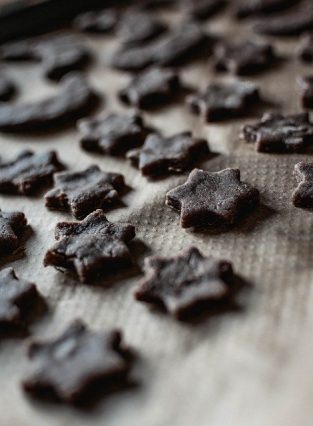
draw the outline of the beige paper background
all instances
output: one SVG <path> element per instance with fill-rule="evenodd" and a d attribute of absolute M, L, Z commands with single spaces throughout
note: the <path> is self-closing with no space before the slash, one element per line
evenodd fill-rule
<path fill-rule="evenodd" d="M 213 171 L 228 167 L 239 167 L 244 180 L 257 187 L 262 194 L 262 206 L 239 226 L 225 233 L 194 233 L 180 229 L 177 215 L 164 206 L 164 196 L 167 190 L 184 181 L 185 176 L 173 177 L 154 183 L 149 183 L 125 161 L 85 153 L 79 149 L 77 130 L 68 130 L 45 137 L 0 136 L 1 157 L 8 160 L 25 147 L 40 152 L 54 148 L 71 170 L 79 170 L 96 163 L 105 170 L 122 172 L 133 189 L 125 198 L 126 207 L 108 213 L 109 220 L 128 221 L 136 226 L 138 238 L 146 245 L 150 254 L 171 255 L 195 243 L 205 254 L 231 259 L 236 270 L 251 284 L 239 297 L 240 310 L 223 314 L 193 325 L 181 324 L 164 315 L 152 312 L 144 305 L 134 301 L 132 295 L 139 278 L 124 279 L 104 288 L 82 285 L 51 268 L 43 268 L 42 261 L 45 251 L 53 242 L 54 225 L 69 215 L 46 211 L 42 197 L 33 198 L 0 196 L 0 208 L 7 210 L 21 210 L 25 212 L 33 229 L 33 234 L 26 244 L 25 258 L 10 263 L 21 277 L 35 281 L 49 304 L 49 313 L 31 328 L 32 335 L 46 338 L 57 335 L 74 318 L 81 318 L 92 327 L 100 330 L 115 327 L 122 328 L 127 343 L 138 350 L 140 355 L 134 375 L 140 383 L 139 387 L 104 399 L 93 413 L 82 413 L 66 407 L 31 402 L 22 394 L 19 383 L 27 368 L 24 342 L 20 339 L 3 340 L 0 344 L 0 426 L 32 426 L 107 425 L 181 426 L 310 425 L 313 412 L 311 401 L 313 378 L 311 337 L 313 313 L 312 276 L 312 240 L 313 218 L 312 213 L 292 207 L 290 198 L 295 182 L 292 174 L 294 164 L 301 159 L 310 159 L 311 155 L 266 155 L 256 153 L 253 147 L 238 141 L 238 130 L 245 119 L 214 125 L 204 125 L 199 117 L 192 116 L 182 104 L 144 115 L 148 121 L 168 134 L 191 128 L 197 136 L 207 137 L 213 150 L 223 154 L 203 165 L 204 169 Z M 284 66 L 251 79 L 258 82 L 265 97 L 279 104 L 282 111 L 300 111 L 295 82 L 295 76 L 311 69 L 300 64 L 294 57 L 296 42 L 280 41 L 275 44 L 279 51 L 289 57 Z M 91 84 L 105 96 L 103 110 L 108 112 L 124 109 L 116 98 L 116 92 L 128 82 L 127 74 L 113 72 L 108 66 L 110 56 L 115 46 L 114 41 L 106 37 L 86 38 L 96 53 L 95 64 L 89 72 Z M 35 65 L 5 66 L 20 85 L 20 101 L 38 99 L 57 89 L 40 78 L 40 67 Z M 182 70 L 183 80 L 202 89 L 213 77 L 211 60 L 206 59 Z M 236 26 L 233 21 L 222 15 L 206 23 L 210 31 L 231 38 L 247 37 L 249 25 Z M 179 17 L 174 13 L 166 13 L 166 19 L 176 21 Z"/>

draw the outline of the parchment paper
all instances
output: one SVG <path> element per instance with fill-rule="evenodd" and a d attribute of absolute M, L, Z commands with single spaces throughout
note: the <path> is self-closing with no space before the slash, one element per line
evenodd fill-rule
<path fill-rule="evenodd" d="M 26 243 L 25 257 L 10 263 L 21 277 L 35 281 L 49 304 L 49 312 L 30 328 L 34 337 L 49 338 L 58 335 L 73 318 L 81 318 L 94 329 L 103 330 L 118 326 L 124 331 L 126 343 L 138 351 L 138 360 L 134 375 L 138 385 L 126 391 L 107 397 L 90 413 L 82 413 L 71 408 L 34 402 L 25 397 L 18 385 L 28 366 L 23 338 L 0 341 L 0 426 L 67 426 L 72 425 L 141 426 L 180 426 L 311 425 L 313 412 L 312 403 L 313 374 L 311 345 L 313 310 L 312 279 L 312 243 L 313 213 L 292 207 L 290 199 L 295 183 L 293 165 L 301 159 L 311 159 L 311 155 L 268 155 L 256 153 L 254 147 L 238 141 L 239 126 L 255 117 L 212 125 L 203 124 L 201 118 L 191 115 L 182 103 L 144 116 L 148 122 L 169 134 L 190 129 L 198 136 L 207 137 L 213 150 L 222 154 L 203 164 L 203 169 L 215 171 L 228 167 L 240 167 L 243 180 L 257 187 L 262 194 L 262 205 L 249 218 L 233 229 L 223 233 L 194 233 L 180 229 L 178 215 L 164 205 L 165 191 L 185 181 L 186 176 L 171 177 L 151 184 L 124 160 L 88 154 L 79 149 L 77 130 L 73 129 L 45 136 L 34 137 L 2 135 L 0 141 L 1 157 L 8 160 L 24 148 L 40 151 L 55 149 L 71 170 L 79 170 L 96 163 L 104 170 L 122 172 L 132 189 L 125 198 L 126 207 L 108 213 L 108 219 L 115 221 L 128 221 L 136 226 L 138 239 L 142 242 L 137 254 L 140 263 L 147 254 L 173 255 L 193 244 L 207 254 L 232 260 L 236 271 L 249 283 L 238 300 L 238 308 L 193 324 L 182 324 L 133 300 L 133 292 L 141 275 L 106 283 L 101 287 L 86 286 L 51 268 L 44 268 L 42 264 L 44 253 L 54 240 L 54 227 L 59 220 L 70 219 L 66 214 L 46 211 L 42 196 L 33 198 L 0 196 L 0 207 L 6 210 L 21 210 L 25 212 L 34 232 Z M 301 110 L 295 82 L 296 75 L 308 73 L 310 68 L 300 64 L 295 57 L 296 41 L 280 41 L 275 43 L 280 53 L 286 57 L 286 62 L 272 71 L 250 79 L 259 83 L 265 99 L 274 103 L 276 108 L 288 112 Z M 95 51 L 95 64 L 89 70 L 90 82 L 104 97 L 103 112 L 124 110 L 115 94 L 130 79 L 127 74 L 114 72 L 108 67 L 110 55 L 117 46 L 113 39 L 99 36 L 85 39 Z M 40 78 L 40 65 L 20 64 L 6 67 L 20 85 L 20 102 L 42 98 L 58 89 Z M 232 20 L 222 14 L 205 24 L 210 31 L 231 39 L 250 37 L 249 24 L 235 25 Z M 211 60 L 205 59 L 182 69 L 183 81 L 203 89 L 213 77 Z M 177 13 L 167 12 L 163 17 L 172 22 L 181 19 Z M 254 112 L 258 117 L 269 105 Z"/>

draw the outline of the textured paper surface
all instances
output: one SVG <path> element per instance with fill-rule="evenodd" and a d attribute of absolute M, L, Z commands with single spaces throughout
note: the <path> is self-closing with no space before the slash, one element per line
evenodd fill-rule
<path fill-rule="evenodd" d="M 196 324 L 180 324 L 165 315 L 150 311 L 145 305 L 135 302 L 132 295 L 140 276 L 106 284 L 102 287 L 84 286 L 51 268 L 44 268 L 42 262 L 45 251 L 53 243 L 54 226 L 60 220 L 70 218 L 66 214 L 46 211 L 42 197 L 33 198 L 0 196 L 1 209 L 24 211 L 34 232 L 26 244 L 25 258 L 10 263 L 21 277 L 35 281 L 48 303 L 50 312 L 30 329 L 35 337 L 51 338 L 61 332 L 73 318 L 83 318 L 93 329 L 122 328 L 126 342 L 138 351 L 139 358 L 134 376 L 139 383 L 137 387 L 104 399 L 93 413 L 84 414 L 67 407 L 35 403 L 27 399 L 20 389 L 19 383 L 27 368 L 24 341 L 20 339 L 0 341 L 0 426 L 111 425 L 182 426 L 311 425 L 313 376 L 310 341 L 312 334 L 313 303 L 312 296 L 312 240 L 313 214 L 293 207 L 290 198 L 295 185 L 293 166 L 300 159 L 310 159 L 311 155 L 267 155 L 255 153 L 254 147 L 239 141 L 238 132 L 241 124 L 253 118 L 212 125 L 204 125 L 199 117 L 192 116 L 182 104 L 145 115 L 147 121 L 169 134 L 183 130 L 193 130 L 197 136 L 208 137 L 212 149 L 222 154 L 203 165 L 203 169 L 215 171 L 228 167 L 240 167 L 243 180 L 257 187 L 261 191 L 262 204 L 249 218 L 233 229 L 223 233 L 194 233 L 180 229 L 178 215 L 163 204 L 166 191 L 185 180 L 185 176 L 172 177 L 155 183 L 149 183 L 125 161 L 85 153 L 80 150 L 76 129 L 39 137 L 13 136 L 0 136 L 1 158 L 9 159 L 26 147 L 40 152 L 54 148 L 71 170 L 80 170 L 92 164 L 98 164 L 103 170 L 122 172 L 133 189 L 126 197 L 126 207 L 110 212 L 107 217 L 114 221 L 128 221 L 136 226 L 138 239 L 146 246 L 137 253 L 140 260 L 148 254 L 172 255 L 194 244 L 206 254 L 232 260 L 235 270 L 250 283 L 238 300 L 239 308 Z M 280 109 L 290 112 L 300 110 L 295 81 L 296 75 L 310 71 L 295 60 L 295 42 L 285 41 L 276 43 L 278 50 L 288 58 L 283 66 L 253 79 L 259 83 L 265 98 L 275 103 Z M 117 90 L 123 88 L 128 79 L 126 74 L 112 72 L 107 65 L 115 44 L 110 38 L 98 37 L 87 41 L 96 50 L 96 64 L 89 73 L 91 82 L 104 96 L 103 111 L 115 111 L 123 109 L 116 97 Z M 9 72 L 20 84 L 20 101 L 38 99 L 54 92 L 57 88 L 40 79 L 40 66 L 22 64 L 8 67 Z M 199 88 L 204 88 L 212 78 L 212 62 L 207 59 L 182 69 L 183 80 Z M 249 25 L 238 27 L 222 15 L 206 24 L 210 30 L 222 36 L 233 38 L 247 37 Z M 168 13 L 166 19 L 177 20 L 177 15 Z"/>

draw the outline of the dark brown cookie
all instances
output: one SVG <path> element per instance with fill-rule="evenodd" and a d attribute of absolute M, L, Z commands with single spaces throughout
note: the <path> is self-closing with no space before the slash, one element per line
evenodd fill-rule
<path fill-rule="evenodd" d="M 89 33 L 95 33 L 104 34 L 112 32 L 115 28 L 118 22 L 118 14 L 117 10 L 113 9 L 102 9 L 104 10 L 90 11 L 80 15 L 74 20 L 73 24 L 75 28 L 81 31 Z"/>
<path fill-rule="evenodd" d="M 239 169 L 227 169 L 217 172 L 209 172 L 197 169 L 194 169 L 190 174 L 186 183 L 173 189 L 166 194 L 166 204 L 180 213 L 181 224 L 182 228 L 201 227 L 215 225 L 232 225 L 237 221 L 249 210 L 257 205 L 259 201 L 259 191 L 248 184 L 241 182 Z"/>
<path fill-rule="evenodd" d="M 153 52 L 155 48 L 155 41 L 149 43 L 137 46 L 124 46 L 120 48 L 114 53 L 111 61 L 113 68 L 120 70 L 127 71 L 139 71 L 151 65 L 155 62 L 153 56 Z"/>
<path fill-rule="evenodd" d="M 204 117 L 206 121 L 219 121 L 231 118 L 245 115 L 249 110 L 251 106 L 260 101 L 259 91 L 256 85 L 250 82 L 238 81 L 227 83 L 211 83 L 204 92 L 199 92 L 198 94 L 187 96 L 187 103 L 190 107 L 192 111 Z"/>
<path fill-rule="evenodd" d="M 8 255 L 12 253 L 20 247 L 21 239 L 25 232 L 27 228 L 27 220 L 23 212 L 5 212 L 0 209 L 0 256 Z"/>
<path fill-rule="evenodd" d="M 298 55 L 304 62 L 308 62 L 309 63 L 313 62 L 313 32 L 305 34 L 302 36 L 300 43 L 298 50 Z"/>
<path fill-rule="evenodd" d="M 292 198 L 293 203 L 296 207 L 303 208 L 313 208 L 313 163 L 305 162 L 303 161 L 296 164 L 294 168 L 294 172 L 297 180 L 299 183 L 297 187 L 293 193 Z"/>
<path fill-rule="evenodd" d="M 198 24 L 192 23 L 187 23 L 170 32 L 162 38 L 144 45 L 143 46 L 125 47 L 114 53 L 112 60 L 112 65 L 117 69 L 128 71 L 139 71 L 153 64 L 163 66 L 173 66 L 180 65 L 192 59 L 201 52 L 208 54 L 213 43 L 212 39 L 208 36 Z"/>
<path fill-rule="evenodd" d="M 313 75 L 308 76 L 297 78 L 297 82 L 299 87 L 301 98 L 301 102 L 303 107 L 307 109 L 313 109 Z"/>
<path fill-rule="evenodd" d="M 64 169 L 64 165 L 58 159 L 56 152 L 51 151 L 40 153 L 34 153 L 31 151 L 22 151 L 14 160 L 4 163 L 0 161 L 0 192 L 7 193 L 24 195 L 28 195 L 33 193 L 41 187 L 51 183 L 53 173 Z"/>
<path fill-rule="evenodd" d="M 235 277 L 233 272 L 231 263 L 224 260 L 218 260 L 211 257 L 206 257 L 201 254 L 197 248 L 192 247 L 180 255 L 167 258 L 161 257 L 150 257 L 145 259 L 144 267 L 145 275 L 135 294 L 135 298 L 140 301 L 147 303 L 160 305 L 166 309 L 166 311 L 179 320 L 189 318 L 193 315 L 198 313 L 205 307 L 216 307 L 229 300 L 232 292 L 232 285 L 235 281 Z"/>
<path fill-rule="evenodd" d="M 313 209 L 313 163 L 310 163 L 302 161 L 296 164 L 294 169 L 294 173 L 298 182 L 298 186 L 294 191 L 292 195 L 292 201 L 295 206 L 305 209 Z"/>
<path fill-rule="evenodd" d="M 241 2 L 239 7 L 237 8 L 236 15 L 240 19 L 248 17 L 253 17 L 261 15 L 266 15 L 281 11 L 282 10 L 292 6 L 296 4 L 297 0 L 246 0 Z"/>
<path fill-rule="evenodd" d="M 94 165 L 81 172 L 70 172 L 58 173 L 54 175 L 54 188 L 45 195 L 46 207 L 58 210 L 66 210 L 71 212 L 75 218 L 80 219 L 97 209 L 104 209 L 112 206 L 120 200 L 118 191 L 125 189 L 125 184 L 123 175 L 115 173 L 107 173 L 102 171 L 98 166 Z"/>
<path fill-rule="evenodd" d="M 39 300 L 40 297 L 36 287 L 33 283 L 17 278 L 13 268 L 7 268 L 0 271 L 0 330 L 2 331 L 10 329 L 18 329 L 23 328 L 27 325 L 29 310 L 33 308 Z"/>
<path fill-rule="evenodd" d="M 120 98 L 123 102 L 142 109 L 147 109 L 157 107 L 165 104 L 169 102 L 178 95 L 182 88 L 178 74 L 174 71 L 169 69 L 153 68 L 143 72 L 135 77 L 134 78 L 125 89 L 121 90 L 119 94 Z"/>
<path fill-rule="evenodd" d="M 10 100 L 13 96 L 15 94 L 16 90 L 15 84 L 13 82 L 5 73 L 1 72 L 0 73 L 0 100 L 1 102 Z"/>
<path fill-rule="evenodd" d="M 50 265 L 59 268 L 74 270 L 81 282 L 87 282 L 100 275 L 107 275 L 121 269 L 123 267 L 130 266 L 132 262 L 127 245 L 135 236 L 135 230 L 133 226 L 129 224 L 114 224 L 108 221 L 102 210 L 97 210 L 90 214 L 82 222 L 61 222 L 57 224 L 55 234 L 56 240 L 60 240 L 45 254 L 44 265 L 46 266 Z"/>
<path fill-rule="evenodd" d="M 212 16 L 218 12 L 224 7 L 226 6 L 227 2 L 226 0 L 183 0 L 182 4 L 186 11 L 188 15 L 189 15 L 194 19 L 200 19 L 198 20 L 206 19 Z"/>
<path fill-rule="evenodd" d="M 38 59 L 34 50 L 33 39 L 26 39 L 12 42 L 5 44 L 0 47 L 0 56 L 2 60 L 7 61 L 11 61 L 15 62 L 22 61 L 27 61 L 38 60 Z"/>
<path fill-rule="evenodd" d="M 188 22 L 183 24 L 161 39 L 155 46 L 153 57 L 154 63 L 164 66 L 173 66 L 180 65 L 192 59 L 201 53 L 209 54 L 214 40 L 204 31 L 198 23 Z"/>
<path fill-rule="evenodd" d="M 83 70 L 91 58 L 91 53 L 84 44 L 82 40 L 73 36 L 64 36 L 60 35 L 37 43 L 34 48 L 35 53 L 42 62 L 42 66 L 46 77 L 53 80 L 59 80 L 66 74 L 72 71 L 76 71 Z"/>
<path fill-rule="evenodd" d="M 141 116 L 137 115 L 118 114 L 114 113 L 104 117 L 98 117 L 86 120 L 81 120 L 78 125 L 79 130 L 81 134 L 81 146 L 85 151 L 98 152 L 108 155 L 118 155 L 138 146 L 142 145 L 148 133 L 150 133 L 150 129 L 145 124 Z"/>
<path fill-rule="evenodd" d="M 300 2 L 299 7 L 291 10 L 283 14 L 274 17 L 261 20 L 254 26 L 254 30 L 258 33 L 267 35 L 280 36 L 295 36 L 307 31 L 312 31 L 313 27 L 313 4 L 311 0 L 306 0 L 308 1 Z"/>
<path fill-rule="evenodd" d="M 248 142 L 255 143 L 257 151 L 262 152 L 301 152 L 305 146 L 313 142 L 313 124 L 310 122 L 308 113 L 304 113 L 289 115 L 275 114 L 264 114 L 260 121 L 250 125 L 245 125 L 242 129 L 241 136 Z"/>
<path fill-rule="evenodd" d="M 75 71 L 82 70 L 88 62 L 91 56 L 90 52 L 81 39 L 75 36 L 67 34 L 59 34 L 52 36 L 25 40 L 8 44 L 3 46 L 0 51 L 2 59 L 14 61 L 19 60 L 34 60 L 42 62 L 43 72 L 46 77 L 53 80 L 60 80 L 66 74 L 71 71 Z"/>
<path fill-rule="evenodd" d="M 28 354 L 34 365 L 32 371 L 22 382 L 23 389 L 34 397 L 42 399 L 50 399 L 69 404 L 84 405 L 90 397 L 94 397 L 100 392 L 107 392 L 115 389 L 118 385 L 122 386 L 126 384 L 130 368 L 130 363 L 126 356 L 126 352 L 122 345 L 122 335 L 120 331 L 115 330 L 107 332 L 96 332 L 89 330 L 82 321 L 76 320 L 57 338 L 46 342 L 35 341 L 29 346 Z"/>
<path fill-rule="evenodd" d="M 261 71 L 271 66 L 276 58 L 273 47 L 269 43 L 257 42 L 248 40 L 244 42 L 223 44 L 217 46 L 214 52 L 216 69 L 220 71 L 228 71 L 234 74 L 241 75 L 245 75 Z"/>
<path fill-rule="evenodd" d="M 44 100 L 33 103 L 18 104 L 10 105 L 0 105 L 0 130 L 6 132 L 31 132 L 51 128 L 55 129 L 59 126 L 68 124 L 89 113 L 94 107 L 97 101 L 97 96 L 90 87 L 83 75 L 72 73 L 63 77 L 60 82 L 60 86 L 58 94 Z"/>
<path fill-rule="evenodd" d="M 118 25 L 117 34 L 122 43 L 129 45 L 130 44 L 140 44 L 155 38 L 165 31 L 167 27 L 162 21 L 156 18 L 151 14 L 143 12 L 139 10 L 130 10 L 126 11 Z"/>
<path fill-rule="evenodd" d="M 8 61 L 33 60 L 42 62 L 45 74 L 48 78 L 59 79 L 67 72 L 81 69 L 90 55 L 89 51 L 78 37 L 68 34 L 57 34 L 57 35 L 46 37 L 40 37 L 23 40 L 6 44 L 1 47 L 0 52 L 2 59 Z"/>
<path fill-rule="evenodd" d="M 191 132 L 183 132 L 170 137 L 163 137 L 157 134 L 153 134 L 148 136 L 142 148 L 128 152 L 128 157 L 134 166 L 138 167 L 141 172 L 144 176 L 154 177 L 174 173 L 179 173 L 189 169 L 198 160 L 202 160 L 207 159 L 209 152 L 208 144 L 206 140 L 192 137 Z"/>

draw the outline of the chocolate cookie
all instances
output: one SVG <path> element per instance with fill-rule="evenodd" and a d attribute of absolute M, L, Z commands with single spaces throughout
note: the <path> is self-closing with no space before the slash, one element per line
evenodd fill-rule
<path fill-rule="evenodd" d="M 63 35 L 54 37 L 50 40 L 46 40 L 42 42 L 38 42 L 34 49 L 36 55 L 41 59 L 44 72 L 44 75 L 48 78 L 54 80 L 60 80 L 63 76 L 71 71 L 76 71 L 83 70 L 91 58 L 91 53 L 80 39 L 73 36 L 61 36 Z"/>
<path fill-rule="evenodd" d="M 196 56 L 205 49 L 207 54 L 213 42 L 211 38 L 203 30 L 198 24 L 192 23 L 185 23 L 185 24 L 169 33 L 160 39 L 142 46 L 124 47 L 116 52 L 113 56 L 112 61 L 112 65 L 117 69 L 128 71 L 139 71 L 153 64 L 163 66 L 176 66 L 188 61 Z"/>
<path fill-rule="evenodd" d="M 99 167 L 94 165 L 81 172 L 72 172 L 58 173 L 54 175 L 54 188 L 45 195 L 46 207 L 53 209 L 70 211 L 74 217 L 79 219 L 83 218 L 88 214 L 99 208 L 102 209 L 110 207 L 120 200 L 118 191 L 125 189 L 125 184 L 123 175 L 115 173 L 108 173 L 101 171 Z"/>
<path fill-rule="evenodd" d="M 260 100 L 259 90 L 255 84 L 248 82 L 238 81 L 227 83 L 211 83 L 204 92 L 199 92 L 198 94 L 187 96 L 187 103 L 190 107 L 192 111 L 203 116 L 206 121 L 219 121 L 231 118 L 245 115 L 253 104 L 258 103 Z"/>
<path fill-rule="evenodd" d="M 226 0 L 183 0 L 182 4 L 186 11 L 189 16 L 194 19 L 200 19 L 198 20 L 206 19 L 212 16 L 221 10 L 227 4 Z"/>
<path fill-rule="evenodd" d="M 305 62 L 309 63 L 313 62 L 313 32 L 305 34 L 302 36 L 300 43 L 298 50 L 298 54 L 301 59 Z"/>
<path fill-rule="evenodd" d="M 118 13 L 116 9 L 102 9 L 104 10 L 90 11 L 80 15 L 74 20 L 73 24 L 75 28 L 81 31 L 89 33 L 95 33 L 104 34 L 112 32 L 115 28 L 118 22 Z"/>
<path fill-rule="evenodd" d="M 299 183 L 297 187 L 293 193 L 292 198 L 293 203 L 296 207 L 303 208 L 313 208 L 313 163 L 305 162 L 301 161 L 295 165 L 294 171 L 296 178 Z"/>
<path fill-rule="evenodd" d="M 310 121 L 307 113 L 294 114 L 290 115 L 284 115 L 275 113 L 271 114 L 268 113 L 263 115 L 260 121 L 250 125 L 245 125 L 242 129 L 241 136 L 248 142 L 256 143 L 256 149 L 260 152 L 301 152 L 305 146 L 313 142 L 313 125 Z"/>
<path fill-rule="evenodd" d="M 31 132 L 51 128 L 56 129 L 56 127 L 68 124 L 85 115 L 93 109 L 97 101 L 97 97 L 86 81 L 85 77 L 79 74 L 72 73 L 63 77 L 60 82 L 59 94 L 46 99 L 32 103 L 8 105 L 0 105 L 0 130 L 6 132 Z"/>
<path fill-rule="evenodd" d="M 200 53 L 208 54 L 214 41 L 201 27 L 198 23 L 187 22 L 174 30 L 158 42 L 155 47 L 153 57 L 155 63 L 162 66 L 173 66 L 180 65 L 194 58 Z"/>
<path fill-rule="evenodd" d="M 290 10 L 291 11 L 285 14 L 262 20 L 254 26 L 254 30 L 258 33 L 267 35 L 280 36 L 295 36 L 307 31 L 311 31 L 313 28 L 313 4 L 311 0 L 300 2 L 300 3 L 298 8 Z"/>
<path fill-rule="evenodd" d="M 313 163 L 303 162 L 303 161 L 296 164 L 294 170 L 295 175 L 299 183 L 297 187 L 292 196 L 293 203 L 296 207 L 303 208 L 313 208 Z"/>
<path fill-rule="evenodd" d="M 239 7 L 237 8 L 236 15 L 238 18 L 242 18 L 253 17 L 261 15 L 266 15 L 281 11 L 282 10 L 292 6 L 296 4 L 297 0 L 246 0 L 241 2 Z"/>
<path fill-rule="evenodd" d="M 27 39 L 23 40 L 19 40 L 5 44 L 0 47 L 0 56 L 2 60 L 11 62 L 11 61 L 15 62 L 22 61 L 29 61 L 38 60 L 38 59 L 34 50 L 34 46 L 33 45 L 34 39 Z"/>
<path fill-rule="evenodd" d="M 261 71 L 271 66 L 276 58 L 273 47 L 269 43 L 257 42 L 248 40 L 248 41 L 233 44 L 235 43 L 222 44 L 217 47 L 214 52 L 215 64 L 216 69 L 220 71 L 228 71 L 234 74 L 241 75 L 245 75 Z"/>
<path fill-rule="evenodd" d="M 169 69 L 152 68 L 134 77 L 127 87 L 119 92 L 120 99 L 124 102 L 138 108 L 147 109 L 163 105 L 171 101 L 182 89 L 178 74 L 174 71 Z"/>
<path fill-rule="evenodd" d="M 313 75 L 302 77 L 301 77 L 297 80 L 300 91 L 301 97 L 302 106 L 307 109 L 313 109 Z"/>
<path fill-rule="evenodd" d="M 82 222 L 61 222 L 56 225 L 55 237 L 58 242 L 46 253 L 44 261 L 45 266 L 53 266 L 67 270 L 74 270 L 81 282 L 87 282 L 100 275 L 107 275 L 131 264 L 131 258 L 127 245 L 135 236 L 135 230 L 133 226 L 129 224 L 114 224 L 108 221 L 102 210 L 97 210 L 90 214 Z"/>
<path fill-rule="evenodd" d="M 6 163 L 0 162 L 0 192 L 7 193 L 25 195 L 30 195 L 43 186 L 51 183 L 53 173 L 64 169 L 64 165 L 59 160 L 55 151 L 51 151 L 40 153 L 34 153 L 31 151 L 22 151 L 16 158 L 16 159 Z"/>
<path fill-rule="evenodd" d="M 0 256 L 8 255 L 12 253 L 20 247 L 21 239 L 25 232 L 27 228 L 27 220 L 23 212 L 5 212 L 0 209 Z"/>
<path fill-rule="evenodd" d="M 229 300 L 235 279 L 231 263 L 223 260 L 218 260 L 211 257 L 204 257 L 197 248 L 192 247 L 180 255 L 167 258 L 161 257 L 150 257 L 145 259 L 144 267 L 145 277 L 140 284 L 135 294 L 135 298 L 140 301 L 147 303 L 160 305 L 164 307 L 168 313 L 180 320 L 185 319 L 192 314 L 196 314 L 205 307 L 215 307 Z"/>
<path fill-rule="evenodd" d="M 173 189 L 166 194 L 166 204 L 180 213 L 181 225 L 183 228 L 211 226 L 212 225 L 232 225 L 240 219 L 249 210 L 257 205 L 259 201 L 259 191 L 248 184 L 241 182 L 239 169 L 227 169 L 217 172 L 209 172 L 197 169 L 194 169 L 190 174 L 186 183 Z"/>
<path fill-rule="evenodd" d="M 11 61 L 22 60 L 34 60 L 42 62 L 43 72 L 46 77 L 53 80 L 60 80 L 66 74 L 71 71 L 75 71 L 82 70 L 89 61 L 91 56 L 90 52 L 79 37 L 68 34 L 58 34 L 53 36 L 25 40 L 8 44 L 3 46 L 0 51 L 2 59 Z"/>
<path fill-rule="evenodd" d="M 9 267 L 0 271 L 0 331 L 24 328 L 27 324 L 29 311 L 34 308 L 40 298 L 39 294 L 36 287 L 33 283 L 20 279 L 17 277 L 13 268 Z"/>
<path fill-rule="evenodd" d="M 207 158 L 209 153 L 209 149 L 207 141 L 203 139 L 194 138 L 190 132 L 183 132 L 167 138 L 156 134 L 149 135 L 146 140 L 142 148 L 135 150 L 129 152 L 127 156 L 130 159 L 134 166 L 138 167 L 141 172 L 144 176 L 155 177 L 162 175 L 181 172 L 188 169 L 199 159 L 203 160 Z"/>
<path fill-rule="evenodd" d="M 116 51 L 113 56 L 111 61 L 113 68 L 124 71 L 140 71 L 154 63 L 153 52 L 155 48 L 155 41 L 137 46 L 124 46 Z"/>
<path fill-rule="evenodd" d="M 167 27 L 162 21 L 156 18 L 152 15 L 148 13 L 142 12 L 138 10 L 130 10 L 126 11 L 119 23 L 117 31 L 117 34 L 122 43 L 127 44 L 140 44 L 147 41 L 155 38 L 165 31 Z"/>
<path fill-rule="evenodd" d="M 16 87 L 12 80 L 4 73 L 0 71 L 0 101 L 2 102 L 10 100 L 12 98 L 16 91 Z"/>
<path fill-rule="evenodd" d="M 117 155 L 125 152 L 137 146 L 142 145 L 146 137 L 150 133 L 150 129 L 145 124 L 141 116 L 137 115 L 130 115 L 113 113 L 106 116 L 85 120 L 81 120 L 78 125 L 78 128 L 81 134 L 81 146 L 85 151 L 98 152 L 108 155 Z"/>
<path fill-rule="evenodd" d="M 130 367 L 130 363 L 126 356 L 126 352 L 122 345 L 122 335 L 120 331 L 97 332 L 91 331 L 81 320 L 76 320 L 57 338 L 46 342 L 35 341 L 29 346 L 28 354 L 34 365 L 31 373 L 22 382 L 23 389 L 34 397 L 42 399 L 51 399 L 68 404 L 83 405 L 93 396 L 95 397 L 98 393 L 112 391 L 119 385 L 126 385 Z"/>

